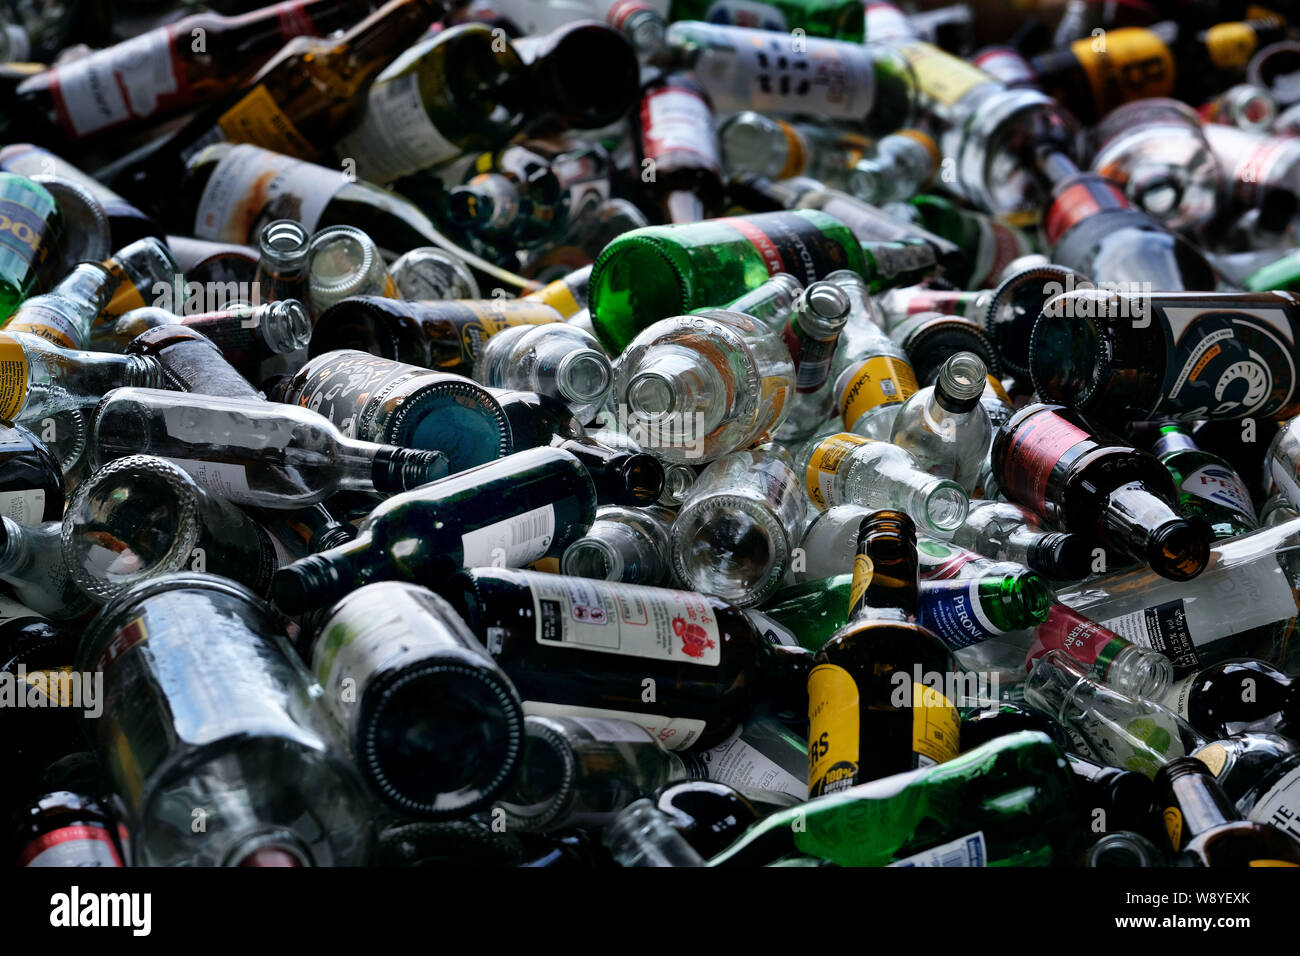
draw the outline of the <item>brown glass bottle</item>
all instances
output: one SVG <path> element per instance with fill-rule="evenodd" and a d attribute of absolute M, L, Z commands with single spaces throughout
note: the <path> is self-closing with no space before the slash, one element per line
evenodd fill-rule
<path fill-rule="evenodd" d="M 1156 573 L 1173 580 L 1188 580 L 1202 572 L 1209 558 L 1210 527 L 1199 518 L 1184 518 L 1175 509 L 1177 491 L 1167 470 L 1155 457 L 1137 449 L 1099 428 L 1076 412 L 1059 405 L 1037 404 L 1026 406 L 996 432 L 990 457 L 998 486 L 1009 499 L 1023 505 L 1062 530 L 1093 536 L 1102 544 L 1151 566 Z"/>
<path fill-rule="evenodd" d="M 512 44 L 527 68 L 523 86 L 528 116 L 534 117 L 531 132 L 538 133 L 569 128 L 584 130 L 602 128 L 622 118 L 636 99 L 639 75 L 638 58 L 627 40 L 614 28 L 594 20 L 577 20 L 549 33 L 518 39 Z"/>
<path fill-rule="evenodd" d="M 639 178 L 665 220 L 674 223 L 695 222 L 717 213 L 724 192 L 712 106 L 703 88 L 687 73 L 672 73 L 654 78 L 643 90 L 639 106 L 632 114 L 633 141 L 637 150 Z"/>
<path fill-rule="evenodd" d="M 768 642 L 741 610 L 718 598 L 697 593 L 516 570 L 480 567 L 464 571 L 450 580 L 443 592 L 511 679 L 523 700 L 525 714 L 566 714 L 625 719 L 647 728 L 667 749 L 707 748 L 724 741 L 763 697 L 783 696 L 794 669 L 784 663 L 788 655 L 807 656 L 800 648 L 787 652 Z"/>
<path fill-rule="evenodd" d="M 200 12 L 39 73 L 22 83 L 17 90 L 16 107 L 30 121 L 32 134 L 60 147 L 155 121 L 202 106 L 241 87 L 274 52 L 300 35 L 325 35 L 362 19 L 370 6 L 363 0 L 289 0 L 232 17 Z"/>
<path fill-rule="evenodd" d="M 1048 302 L 1035 322 L 1029 341 L 1029 364 L 1037 392 L 1044 400 L 1064 402 L 1106 424 L 1169 418 L 1186 421 L 1253 416 L 1286 419 L 1300 412 L 1300 388 L 1294 369 L 1294 344 L 1300 331 L 1300 296 L 1290 292 L 1222 293 L 1149 291 L 1138 294 L 1086 289 L 1068 292 Z"/>
<path fill-rule="evenodd" d="M 950 650 L 930 631 L 914 622 L 918 604 L 916 533 L 912 520 L 900 511 L 878 510 L 863 519 L 859 528 L 848 623 L 818 650 L 808 680 L 809 706 L 809 797 L 834 793 L 871 780 L 940 763 L 958 755 L 960 718 L 951 691 L 932 686 L 957 672 Z"/>
<path fill-rule="evenodd" d="M 196 115 L 143 159 L 127 165 L 113 176 L 114 184 L 129 196 L 157 194 L 158 184 L 178 181 L 187 161 L 207 146 L 217 142 L 248 143 L 301 159 L 312 160 L 360 121 L 369 88 L 375 77 L 440 15 L 444 8 L 441 0 L 392 0 L 336 39 L 296 37 L 271 58 L 245 86 Z"/>
<path fill-rule="evenodd" d="M 314 324 L 309 350 L 311 358 L 334 350 L 355 349 L 396 361 L 439 371 L 469 374 L 484 342 L 497 332 L 516 325 L 545 324 L 564 320 L 555 309 L 541 302 L 519 300 L 406 301 L 370 295 L 350 297 L 325 310 Z"/>
<path fill-rule="evenodd" d="M 1242 819 L 1205 763 L 1194 757 L 1180 757 L 1164 765 L 1154 778 L 1166 833 L 1176 854 L 1175 865 L 1217 867 L 1300 867 L 1300 844 L 1274 826 Z"/>

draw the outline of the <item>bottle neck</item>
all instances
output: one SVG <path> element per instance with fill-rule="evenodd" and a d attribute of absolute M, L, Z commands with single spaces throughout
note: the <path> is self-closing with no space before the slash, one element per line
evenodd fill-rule
<path fill-rule="evenodd" d="M 1200 450 L 1191 436 L 1177 426 L 1169 425 L 1162 427 L 1158 438 L 1152 448 L 1151 453 L 1159 459 L 1171 453 L 1181 451 L 1196 451 Z"/>
<path fill-rule="evenodd" d="M 1181 849 L 1195 836 L 1213 828 L 1242 819 L 1231 802 L 1203 762 L 1193 757 L 1185 757 L 1168 762 L 1157 774 L 1156 783 L 1167 831 L 1176 850 Z M 1176 817 L 1170 810 L 1178 812 Z"/>
<path fill-rule="evenodd" d="M 896 512 L 878 511 L 863 520 L 858 533 L 858 545 L 854 563 L 848 615 L 850 623 L 874 620 L 903 620 L 915 617 L 919 606 L 918 563 L 914 527 L 909 518 L 899 523 Z"/>
<path fill-rule="evenodd" d="M 705 424 L 699 435 L 707 435 L 717 428 L 727 411 L 721 398 L 726 394 L 726 382 L 717 367 L 698 351 L 673 343 L 663 343 L 653 347 L 629 379 L 624 397 L 631 415 L 652 426 L 671 423 L 690 424 L 698 416 Z"/>
<path fill-rule="evenodd" d="M 1209 558 L 1209 536 L 1205 529 L 1180 515 L 1166 501 L 1149 491 L 1139 482 L 1132 482 L 1114 490 L 1107 498 L 1104 514 L 1105 527 L 1115 547 L 1148 564 L 1161 575 L 1178 580 L 1189 580 L 1203 569 Z"/>
<path fill-rule="evenodd" d="M 367 583 L 371 569 L 383 563 L 383 557 L 376 554 L 371 533 L 367 531 L 348 542 L 298 560 L 277 570 L 272 581 L 272 591 L 275 603 L 283 613 L 294 615 L 331 605 L 353 590 Z"/>
<path fill-rule="evenodd" d="M 657 459 L 646 453 L 631 453 L 610 448 L 592 439 L 565 439 L 557 445 L 577 457 L 589 474 L 596 489 L 598 502 L 602 504 L 620 504 L 643 506 L 654 502 L 662 492 L 664 484 L 664 468 Z"/>
<path fill-rule="evenodd" d="M 0 517 L 0 525 L 3 529 L 3 539 L 0 543 L 0 574 L 11 574 L 21 569 L 27 562 L 31 549 L 27 529 L 8 517 Z"/>

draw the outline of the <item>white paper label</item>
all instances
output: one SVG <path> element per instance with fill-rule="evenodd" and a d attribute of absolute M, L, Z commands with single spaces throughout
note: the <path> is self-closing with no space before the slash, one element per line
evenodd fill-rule
<path fill-rule="evenodd" d="M 1168 691 L 1160 702 L 1166 707 L 1174 711 L 1180 718 L 1188 719 L 1188 703 L 1192 689 L 1199 673 L 1193 673 L 1188 676 L 1173 683 Z"/>
<path fill-rule="evenodd" d="M 711 111 L 703 99 L 689 91 L 670 88 L 650 94 L 642 104 L 643 145 L 645 157 L 656 160 L 671 152 L 682 151 L 695 154 L 707 165 L 715 166 L 719 163 L 712 126 Z"/>
<path fill-rule="evenodd" d="M 166 459 L 189 474 L 204 488 L 233 503 L 253 503 L 255 499 L 250 490 L 245 467 L 235 463 L 203 461 L 177 458 Z"/>
<path fill-rule="evenodd" d="M 445 138 L 430 120 L 419 89 L 419 71 L 413 71 L 386 82 L 378 83 L 372 88 L 363 120 L 358 127 L 339 141 L 335 151 L 339 156 L 355 159 L 359 178 L 376 183 L 385 184 L 420 170 L 448 161 L 461 153 L 461 149 Z"/>
<path fill-rule="evenodd" d="M 276 219 L 296 220 L 308 233 L 314 232 L 324 210 L 334 195 L 347 182 L 341 172 L 305 162 L 248 144 L 233 146 L 218 163 L 205 186 L 196 211 L 194 234 L 197 238 L 234 243 L 255 243 L 262 226 Z"/>
<path fill-rule="evenodd" d="M 703 19 L 709 23 L 731 25 L 762 30 L 784 32 L 788 31 L 787 21 L 783 12 L 775 6 L 755 0 L 715 0 L 708 9 Z"/>
<path fill-rule="evenodd" d="M 746 614 L 759 632 L 769 643 L 785 646 L 800 646 L 796 635 L 771 617 L 753 609 L 745 609 Z"/>
<path fill-rule="evenodd" d="M 987 865 L 987 854 L 986 843 L 983 833 L 979 831 L 895 862 L 888 865 L 899 867 L 983 867 Z"/>
<path fill-rule="evenodd" d="M 493 566 L 517 567 L 528 564 L 545 556 L 553 540 L 556 527 L 554 507 L 550 503 L 462 535 L 463 566 L 467 568 Z"/>
<path fill-rule="evenodd" d="M 110 127 L 134 117 L 145 118 L 157 112 L 160 97 L 178 93 L 180 86 L 172 56 L 172 37 L 169 28 L 150 31 L 56 68 L 51 88 L 57 105 L 77 135 L 84 136 Z"/>
<path fill-rule="evenodd" d="M 0 626 L 16 619 L 27 618 L 40 618 L 41 616 L 30 608 L 4 596 L 0 595 Z"/>
<path fill-rule="evenodd" d="M 697 593 L 562 576 L 548 576 L 548 580 L 530 580 L 538 631 L 538 643 L 708 666 L 717 666 L 721 661 L 721 639 L 710 604 Z"/>
<path fill-rule="evenodd" d="M 1274 826 L 1284 831 L 1295 839 L 1300 840 L 1300 769 L 1299 765 L 1284 775 L 1252 809 L 1248 815 L 1249 820 Z"/>
<path fill-rule="evenodd" d="M 23 865 L 29 867 L 119 867 L 123 865 L 119 858 L 108 833 L 101 828 L 82 825 L 75 825 L 58 829 L 45 834 L 35 840 L 22 855 Z"/>
<path fill-rule="evenodd" d="M 705 721 L 692 718 L 676 718 L 616 710 L 532 701 L 523 701 L 522 708 L 525 716 L 613 718 L 637 724 L 653 736 L 667 750 L 681 750 L 689 748 L 704 732 L 707 726 Z"/>
<path fill-rule="evenodd" d="M 1206 464 L 1186 477 L 1181 484 L 1180 490 L 1234 509 L 1254 518 L 1255 512 L 1249 493 L 1235 472 L 1220 465 Z"/>
<path fill-rule="evenodd" d="M 701 754 L 701 758 L 706 765 L 709 779 L 732 787 L 742 792 L 746 790 L 791 796 L 797 804 L 806 801 L 808 794 L 807 780 L 795 777 L 758 750 L 743 740 L 739 727 L 728 741 Z"/>
<path fill-rule="evenodd" d="M 44 489 L 25 489 L 0 492 L 0 514 L 23 526 L 36 527 L 43 523 L 43 518 L 46 502 L 46 493 Z"/>

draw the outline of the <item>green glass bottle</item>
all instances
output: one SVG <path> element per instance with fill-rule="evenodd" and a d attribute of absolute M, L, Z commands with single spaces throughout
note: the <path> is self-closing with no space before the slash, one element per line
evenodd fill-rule
<path fill-rule="evenodd" d="M 800 28 L 809 36 L 861 43 L 865 35 L 864 5 L 854 0 L 771 0 L 767 3 L 747 0 L 672 0 L 671 19 L 675 21 L 687 20 L 754 28 L 784 33 Z"/>
<path fill-rule="evenodd" d="M 64 229 L 64 219 L 53 196 L 41 185 L 25 177 L 10 173 L 0 173 L 0 323 L 12 315 L 24 299 L 38 291 L 47 291 L 51 286 L 60 263 L 60 250 Z"/>
<path fill-rule="evenodd" d="M 1035 627 L 1046 622 L 1053 600 L 1046 582 L 1033 571 L 1006 562 L 995 570 L 975 577 L 921 582 L 918 588 L 917 621 L 955 650 L 1014 631 Z M 795 642 L 810 650 L 819 650 L 847 621 L 853 574 L 842 574 L 830 578 L 789 586 L 778 591 L 769 603 L 751 615 L 759 629 L 774 634 L 779 642 Z"/>
<path fill-rule="evenodd" d="M 1041 866 L 1073 864 L 1082 848 L 1074 776 L 1060 750 L 1040 731 L 1027 730 L 1003 736 L 941 764 L 870 782 L 772 814 L 749 829 L 733 846 L 708 861 L 709 866 L 762 866 L 798 853 L 841 866 Z"/>
<path fill-rule="evenodd" d="M 1300 249 L 1287 254 L 1260 268 L 1246 277 L 1242 285 L 1245 290 L 1254 292 L 1265 291 L 1300 291 Z"/>
<path fill-rule="evenodd" d="M 638 333 L 657 320 L 704 308 L 724 306 L 779 272 L 791 274 L 805 286 L 843 268 L 870 278 L 863 245 L 841 221 L 818 210 L 802 210 L 715 219 L 680 225 L 642 227 L 622 235 L 606 246 L 594 264 L 589 287 L 593 329 L 611 355 L 618 355 Z"/>
<path fill-rule="evenodd" d="M 995 287 L 1002 272 L 1013 260 L 1036 251 L 1033 240 L 1027 232 L 1009 225 L 987 214 L 962 208 L 952 201 L 943 197 L 928 194 L 915 196 L 906 203 L 889 206 L 887 211 L 913 221 L 930 231 L 958 245 L 965 254 L 960 270 L 946 268 L 944 278 L 963 289 L 977 290 Z"/>
<path fill-rule="evenodd" d="M 1152 452 L 1169 471 L 1178 487 L 1179 512 L 1204 518 L 1216 539 L 1233 538 L 1260 528 L 1249 492 L 1241 478 L 1227 461 L 1211 453 L 1201 450 L 1184 427 L 1173 422 L 1162 425 Z"/>

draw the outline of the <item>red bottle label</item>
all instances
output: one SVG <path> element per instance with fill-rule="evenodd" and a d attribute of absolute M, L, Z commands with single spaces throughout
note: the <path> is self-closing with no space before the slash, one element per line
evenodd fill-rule
<path fill-rule="evenodd" d="M 276 10 L 281 36 L 286 42 L 298 36 L 317 36 L 318 32 L 307 10 L 304 0 L 291 0 L 276 6 Z"/>
<path fill-rule="evenodd" d="M 688 154 L 691 161 L 700 166 L 716 170 L 720 168 L 712 126 L 713 114 L 707 102 L 693 91 L 677 87 L 670 87 L 650 93 L 642 101 L 640 111 L 643 153 L 646 159 L 658 161 L 674 154 Z"/>
<path fill-rule="evenodd" d="M 1036 641 L 1026 661 L 1028 668 L 1034 659 L 1051 650 L 1061 650 L 1080 663 L 1093 668 L 1095 676 L 1104 677 L 1119 651 L 1130 646 L 1129 642 L 1116 633 L 1062 604 L 1054 603 L 1045 622 L 1035 630 Z"/>
<path fill-rule="evenodd" d="M 1131 205 L 1123 193 L 1105 180 L 1088 178 L 1067 187 L 1053 202 L 1048 212 L 1044 227 L 1047 240 L 1053 247 L 1068 230 L 1087 217 L 1105 209 L 1131 209 Z"/>
<path fill-rule="evenodd" d="M 25 847 L 19 858 L 19 865 L 25 867 L 120 867 L 124 865 L 113 844 L 110 834 L 103 827 L 87 825 L 72 825 L 48 832 L 35 839 Z"/>
<path fill-rule="evenodd" d="M 1003 460 L 1001 484 L 1012 500 L 1041 511 L 1045 507 L 1048 482 L 1053 469 L 1068 450 L 1085 441 L 1092 442 L 1089 434 L 1053 412 L 1041 412 L 1025 419 L 1016 430 Z"/>

